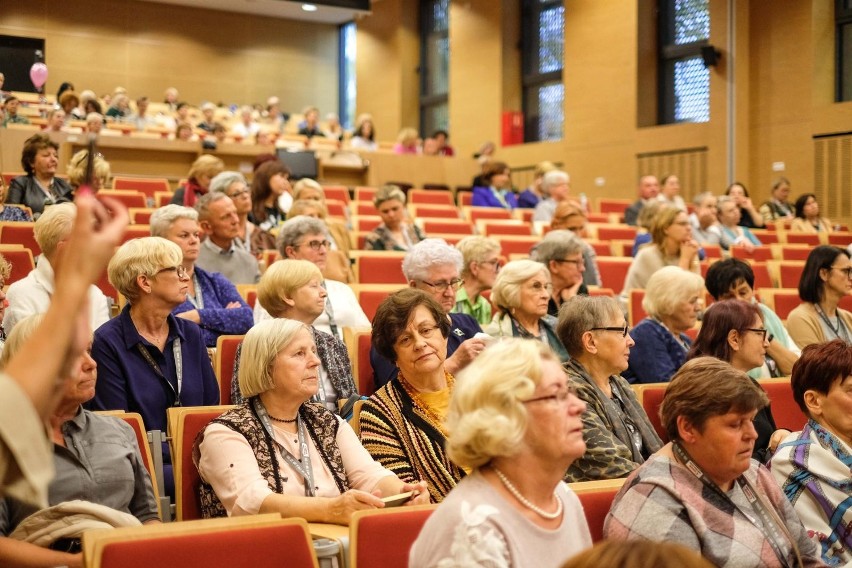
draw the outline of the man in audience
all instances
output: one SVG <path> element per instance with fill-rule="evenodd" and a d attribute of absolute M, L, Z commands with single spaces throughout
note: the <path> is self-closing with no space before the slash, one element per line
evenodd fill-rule
<path fill-rule="evenodd" d="M 259 280 L 260 274 L 257 259 L 234 242 L 239 234 L 239 219 L 235 205 L 228 195 L 218 192 L 210 192 L 199 198 L 196 206 L 199 216 L 199 226 L 206 238 L 202 244 L 196 264 L 207 272 L 220 272 L 234 284 L 253 284 Z"/>
<path fill-rule="evenodd" d="M 695 212 L 690 214 L 689 218 L 692 228 L 692 233 L 695 240 L 700 244 L 720 245 L 721 235 L 718 227 L 717 214 L 717 197 L 711 192 L 703 192 L 694 197 Z"/>
<path fill-rule="evenodd" d="M 145 95 L 136 100 L 137 113 L 129 118 L 130 122 L 134 123 L 139 131 L 143 131 L 147 127 L 156 125 L 156 120 L 146 114 L 149 106 L 149 99 Z"/>
<path fill-rule="evenodd" d="M 562 304 L 570 298 L 578 294 L 587 295 L 588 289 L 582 280 L 586 267 L 583 256 L 584 248 L 584 242 L 569 230 L 557 230 L 549 232 L 541 242 L 535 248 L 531 256 L 535 260 L 545 265 L 550 272 L 552 289 L 550 299 L 548 303 L 548 314 L 556 317 Z"/>
<path fill-rule="evenodd" d="M 643 175 L 639 180 L 638 190 L 639 198 L 636 202 L 628 207 L 625 212 L 625 224 L 636 226 L 640 210 L 650 201 L 656 199 L 660 188 L 659 182 L 655 175 Z"/>
<path fill-rule="evenodd" d="M 568 198 L 570 191 L 570 177 L 566 172 L 559 170 L 555 170 L 545 173 L 542 179 L 541 188 L 544 197 L 535 207 L 533 221 L 550 223 L 558 204 L 562 202 Z"/>
<path fill-rule="evenodd" d="M 19 114 L 18 113 L 20 102 L 18 98 L 14 96 L 8 96 L 5 101 L 5 117 L 1 125 L 5 127 L 9 124 L 30 124 L 30 121 L 26 117 Z"/>
<path fill-rule="evenodd" d="M 473 361 L 484 348 L 487 343 L 476 335 L 483 332 L 475 317 L 460 313 L 450 313 L 456 306 L 456 294 L 462 283 L 460 276 L 464 260 L 461 252 L 441 239 L 424 239 L 409 250 L 402 263 L 402 271 L 410 287 L 419 289 L 430 295 L 440 304 L 450 323 L 450 330 L 447 340 L 447 352 L 444 367 L 447 372 L 455 375 Z M 395 364 L 378 353 L 375 348 L 371 348 L 370 360 L 374 373 L 374 379 L 377 389 L 397 377 L 399 371 Z"/>
<path fill-rule="evenodd" d="M 310 106 L 303 109 L 304 120 L 300 125 L 298 134 L 306 136 L 307 138 L 311 138 L 314 136 L 323 136 L 318 124 L 319 118 L 319 111 L 316 107 Z"/>
<path fill-rule="evenodd" d="M 70 202 L 48 206 L 34 224 L 34 237 L 42 251 L 35 268 L 24 278 L 12 284 L 7 291 L 8 308 L 3 319 L 3 327 L 7 333 L 11 332 L 16 323 L 29 315 L 46 312 L 55 292 L 55 285 L 53 265 L 66 245 L 71 234 L 76 216 L 76 206 Z M 91 329 L 95 330 L 110 318 L 110 309 L 108 300 L 96 286 L 91 285 L 89 289 L 89 309 Z"/>
<path fill-rule="evenodd" d="M 216 106 L 211 102 L 207 102 L 202 105 L 201 109 L 203 117 L 202 121 L 195 126 L 200 129 L 212 134 L 215 127 L 214 112 L 215 114 Z"/>
<path fill-rule="evenodd" d="M 306 260 L 314 263 L 322 272 L 326 268 L 330 243 L 326 227 L 322 220 L 305 216 L 297 216 L 288 220 L 279 227 L 277 242 L 279 252 L 283 258 Z M 322 283 L 327 293 L 326 310 L 313 322 L 313 326 L 342 340 L 342 331 L 344 327 L 370 327 L 370 322 L 361 308 L 351 288 L 344 283 L 326 278 Z M 254 316 L 255 324 L 271 317 L 258 301 L 255 305 Z"/>

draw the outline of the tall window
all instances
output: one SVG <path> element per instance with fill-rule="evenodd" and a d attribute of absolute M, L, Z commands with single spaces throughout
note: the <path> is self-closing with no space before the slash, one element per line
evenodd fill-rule
<path fill-rule="evenodd" d="M 522 9 L 522 68 L 523 108 L 525 120 L 525 142 L 562 139 L 563 134 L 564 108 L 564 88 L 562 79 L 564 40 L 564 8 L 561 0 L 523 0 Z"/>
<path fill-rule="evenodd" d="M 836 65 L 837 70 L 836 87 L 836 98 L 838 102 L 852 100 L 852 0 L 835 0 L 835 13 L 837 50 Z"/>
<path fill-rule="evenodd" d="M 353 21 L 340 26 L 339 45 L 339 114 L 341 125 L 346 128 L 352 128 L 354 125 L 356 109 L 356 72 L 355 68 L 356 56 L 356 25 Z"/>
<path fill-rule="evenodd" d="M 665 124 L 681 122 L 709 122 L 709 69 L 705 66 L 701 53 L 701 48 L 708 45 L 710 26 L 708 0 L 660 0 L 659 20 L 660 94 L 659 122 Z"/>
<path fill-rule="evenodd" d="M 449 53 L 449 0 L 421 0 L 421 16 L 420 21 L 421 55 L 420 122 L 422 136 L 428 136 L 438 129 L 449 130 L 448 99 Z"/>

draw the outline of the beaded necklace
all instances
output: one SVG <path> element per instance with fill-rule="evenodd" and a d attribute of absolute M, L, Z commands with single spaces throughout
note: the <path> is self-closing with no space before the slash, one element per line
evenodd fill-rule
<path fill-rule="evenodd" d="M 399 382 L 412 401 L 414 407 L 426 416 L 426 417 L 446 438 L 448 434 L 444 427 L 442 418 L 427 404 L 423 401 L 419 393 L 405 378 L 401 372 L 398 375 Z M 454 378 L 449 372 L 445 371 L 445 377 L 448 389 L 452 391 L 454 383 Z"/>
<path fill-rule="evenodd" d="M 556 490 L 554 490 L 553 497 L 557 503 L 556 510 L 552 513 L 548 512 L 541 508 L 535 505 L 521 494 L 520 492 L 508 479 L 500 470 L 493 466 L 491 467 L 504 486 L 521 504 L 546 519 L 553 520 L 559 517 L 563 511 L 563 504 L 561 499 L 557 495 Z"/>

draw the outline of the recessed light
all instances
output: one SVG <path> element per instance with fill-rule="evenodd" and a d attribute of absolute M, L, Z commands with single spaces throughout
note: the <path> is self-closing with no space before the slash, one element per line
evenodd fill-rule
<path fill-rule="evenodd" d="M 302 10 L 308 12 L 314 12 L 318 9 L 316 5 L 312 4 L 302 4 Z"/>

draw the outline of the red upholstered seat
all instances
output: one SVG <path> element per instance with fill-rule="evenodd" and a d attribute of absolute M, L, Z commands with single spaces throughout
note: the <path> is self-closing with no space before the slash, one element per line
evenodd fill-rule
<path fill-rule="evenodd" d="M 41 250 L 34 237 L 33 228 L 35 223 L 29 222 L 0 222 L 0 243 L 5 244 L 19 244 L 31 250 L 34 257 L 41 254 Z"/>
<path fill-rule="evenodd" d="M 807 418 L 793 398 L 792 389 L 789 378 L 784 378 L 759 380 L 759 382 L 769 397 L 771 405 L 771 412 L 777 427 L 795 431 L 801 430 L 806 422 Z"/>
<path fill-rule="evenodd" d="M 593 542 L 598 542 L 603 540 L 603 528 L 605 519 L 611 507 L 615 496 L 620 489 L 620 485 L 615 487 L 603 488 L 595 490 L 581 491 L 575 491 L 583 507 L 584 512 Z"/>
<path fill-rule="evenodd" d="M 631 264 L 633 259 L 629 257 L 607 257 L 599 256 L 597 260 L 599 270 L 601 277 L 601 286 L 609 288 L 618 291 L 623 289 L 627 273 Z"/>
<path fill-rule="evenodd" d="M 244 339 L 244 335 L 223 335 L 218 337 L 214 365 L 214 369 L 219 382 L 220 396 L 220 404 L 227 405 L 232 404 L 231 397 L 231 386 L 235 362 L 236 352 L 238 347 Z"/>
<path fill-rule="evenodd" d="M 354 514 L 350 526 L 350 567 L 355 568 L 407 568 L 410 549 L 428 518 L 438 505 L 425 505 L 427 506 L 403 507 L 391 509 L 362 510 Z"/>

